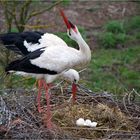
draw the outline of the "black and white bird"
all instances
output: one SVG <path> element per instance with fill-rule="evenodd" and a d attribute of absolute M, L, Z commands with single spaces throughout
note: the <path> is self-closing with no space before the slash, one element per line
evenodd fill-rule
<path fill-rule="evenodd" d="M 1 42 L 3 43 L 6 48 L 15 52 L 23 56 L 25 56 L 34 51 L 43 48 L 57 46 L 62 46 L 69 47 L 62 39 L 55 35 L 50 33 L 44 33 L 36 31 L 25 31 L 27 32 L 15 33 L 9 33 L 1 34 L 0 37 Z M 79 74 L 76 70 L 72 69 L 70 69 L 60 74 L 59 76 L 56 74 L 52 76 L 52 75 L 47 76 L 48 80 L 47 79 L 48 83 L 50 83 L 52 82 L 60 76 L 69 81 L 72 83 L 72 92 L 73 102 L 75 102 L 76 91 L 77 87 L 76 86 L 79 80 Z M 41 112 L 40 101 L 39 102 L 40 97 L 40 93 L 41 89 L 44 84 L 44 80 L 42 79 L 44 76 L 45 75 L 37 74 L 30 74 L 30 77 L 31 76 L 36 78 L 38 82 L 38 95 L 37 99 L 38 105 L 38 111 Z M 16 74 L 25 76 L 29 76 L 29 75 L 27 72 L 19 71 L 21 72 L 15 72 Z M 13 65 L 12 63 L 11 65 Z"/>
<path fill-rule="evenodd" d="M 83 66 L 87 65 L 88 62 L 89 64 L 91 57 L 91 53 L 90 49 L 88 45 L 84 40 L 79 32 L 77 27 L 70 22 L 66 17 L 62 11 L 61 10 L 61 14 L 67 26 L 67 32 L 69 37 L 77 42 L 79 46 L 79 50 L 69 47 L 67 47 L 63 45 L 59 45 L 51 47 L 44 47 L 36 50 L 28 54 L 22 58 L 18 60 L 12 62 L 5 68 L 6 72 L 15 72 L 13 71 L 19 72 L 23 72 L 28 74 L 29 75 L 35 75 L 39 77 L 43 75 L 43 77 L 46 81 L 46 83 L 49 83 L 50 77 L 52 77 L 58 75 L 58 76 L 70 69 L 75 67 L 83 65 Z M 49 129 L 51 126 L 50 110 L 49 99 L 49 95 L 47 89 L 46 92 L 47 104 L 48 124 Z"/>
<path fill-rule="evenodd" d="M 46 47 L 59 46 L 59 45 L 68 47 L 66 43 L 59 37 L 51 33 L 44 33 L 37 31 L 25 31 L 27 32 L 15 33 L 9 33 L 1 34 L 0 37 L 1 42 L 3 43 L 6 48 L 15 52 L 24 56 L 34 51 L 43 47 Z"/>

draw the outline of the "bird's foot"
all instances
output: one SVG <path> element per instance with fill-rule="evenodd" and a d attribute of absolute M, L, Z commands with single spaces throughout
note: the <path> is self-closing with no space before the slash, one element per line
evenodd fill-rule
<path fill-rule="evenodd" d="M 48 130 L 52 131 L 53 130 L 57 130 L 59 128 L 52 122 L 47 122 L 47 125 L 46 126 Z"/>
<path fill-rule="evenodd" d="M 38 112 L 41 113 L 42 112 L 40 100 L 41 100 L 41 94 L 43 93 L 41 93 L 43 85 L 43 80 L 38 80 L 38 89 L 37 102 L 37 107 L 38 105 L 37 109 L 38 107 Z"/>
<path fill-rule="evenodd" d="M 51 130 L 53 129 L 53 125 L 52 121 L 47 121 L 47 127 L 50 131 Z"/>
<path fill-rule="evenodd" d="M 52 121 L 52 120 L 51 116 L 48 116 L 47 112 L 43 112 L 42 116 L 43 115 L 42 119 L 43 117 L 43 123 L 45 127 L 47 127 L 48 130 L 56 130 L 57 128 L 57 127 Z"/>

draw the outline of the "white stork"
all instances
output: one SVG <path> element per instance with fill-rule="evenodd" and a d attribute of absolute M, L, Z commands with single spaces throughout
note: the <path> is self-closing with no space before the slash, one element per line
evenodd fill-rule
<path fill-rule="evenodd" d="M 17 33 L 9 33 L 1 34 L 0 37 L 1 42 L 3 43 L 6 48 L 15 52 L 23 56 L 25 56 L 30 53 L 36 50 L 44 47 L 63 46 L 68 47 L 67 45 L 62 39 L 55 35 L 50 33 L 44 33 L 36 31 L 32 32 L 33 31 L 25 31 L 27 32 Z M 62 73 L 61 76 L 62 77 L 65 79 L 66 79 L 71 82 L 72 82 L 72 92 L 73 102 L 75 102 L 76 90 L 77 89 L 76 84 L 79 80 L 79 73 L 75 70 L 71 69 L 67 71 Z M 38 80 L 38 95 L 37 99 L 38 105 L 38 111 L 41 112 L 40 102 L 40 98 L 41 94 L 40 91 L 44 84 L 44 80 L 40 79 L 42 80 Z M 57 78 L 58 78 L 58 75 L 54 75 L 56 76 L 48 76 L 48 82 L 51 82 Z M 33 74 L 31 75 L 37 79 L 43 78 L 45 76 Z M 24 72 L 16 72 L 16 74 L 26 76 L 30 75 Z"/>
<path fill-rule="evenodd" d="M 28 74 L 29 75 L 38 75 L 39 77 L 43 75 L 43 78 L 47 81 L 45 82 L 49 83 L 52 81 L 49 81 L 49 77 L 52 77 L 56 75 L 60 76 L 61 74 L 74 67 L 80 66 L 83 65 L 85 66 L 90 61 L 91 57 L 91 52 L 89 47 L 82 37 L 79 31 L 78 32 L 78 28 L 69 21 L 67 19 L 62 11 L 61 10 L 61 14 L 67 26 L 67 32 L 69 37 L 77 42 L 79 46 L 79 50 L 70 47 L 66 47 L 62 45 L 58 46 L 48 47 L 44 47 L 36 50 L 32 52 L 20 59 L 12 62 L 6 67 L 5 71 L 8 72 L 12 72 L 14 71 L 19 72 L 23 72 Z M 48 125 L 48 129 L 52 127 L 51 120 L 49 100 L 48 88 L 51 88 L 50 87 L 48 83 L 48 87 L 46 90 L 47 106 Z"/>

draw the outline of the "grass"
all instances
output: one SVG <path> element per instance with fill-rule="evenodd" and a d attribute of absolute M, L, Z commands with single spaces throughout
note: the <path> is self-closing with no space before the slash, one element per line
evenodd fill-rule
<path fill-rule="evenodd" d="M 102 49 L 97 49 L 92 55 L 92 59 L 89 68 L 89 74 L 90 76 L 86 82 L 87 86 L 94 91 L 106 91 L 111 92 L 115 94 L 119 94 L 125 92 L 127 91 L 125 90 L 132 90 L 133 88 L 137 90 L 138 91 L 140 91 L 140 76 L 139 71 L 140 69 L 139 64 L 140 56 L 139 54 L 140 50 L 140 46 L 134 46 L 136 47 L 127 48 L 119 50 L 109 49 L 110 50 Z"/>
<path fill-rule="evenodd" d="M 90 75 L 90 77 L 85 79 L 88 81 L 84 82 L 88 85 L 88 87 L 94 91 L 106 91 L 111 92 L 115 94 L 121 94 L 127 92 L 125 91 L 130 91 L 134 88 L 135 90 L 140 91 L 140 73 L 139 75 L 140 67 L 139 63 L 140 61 L 140 45 L 138 44 L 140 37 L 140 32 L 139 34 L 140 26 L 140 16 L 135 16 L 133 17 L 125 20 L 124 23 L 121 21 L 110 21 L 106 24 L 104 26 L 104 32 L 96 34 L 99 39 L 100 49 L 95 50 L 92 55 L 92 59 L 89 67 L 89 71 L 88 75 Z M 122 49 L 113 49 L 116 48 L 117 44 L 119 44 L 124 45 Z M 131 46 L 128 45 L 131 44 Z"/>
<path fill-rule="evenodd" d="M 117 48 L 118 45 L 122 47 L 126 45 L 128 42 L 129 40 L 129 42 L 134 41 L 138 41 L 140 37 L 139 30 L 140 32 L 140 16 L 133 16 L 135 17 L 127 18 L 124 20 L 120 21 L 116 20 L 108 21 L 103 27 L 103 32 L 99 33 L 97 36 L 100 41 L 99 40 L 99 44 L 101 44 L 101 47 L 108 48 Z"/>
<path fill-rule="evenodd" d="M 127 19 L 124 23 L 124 28 L 126 32 L 128 32 L 132 30 L 134 30 L 140 28 L 140 16 L 135 16 L 130 19 Z"/>

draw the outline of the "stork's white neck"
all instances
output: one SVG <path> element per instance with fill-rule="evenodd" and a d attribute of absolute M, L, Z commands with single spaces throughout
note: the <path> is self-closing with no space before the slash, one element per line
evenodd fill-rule
<path fill-rule="evenodd" d="M 90 61 L 91 59 L 91 53 L 90 49 L 88 45 L 82 37 L 80 33 L 78 33 L 78 36 L 76 42 L 78 43 L 80 51 L 82 54 L 84 58 L 85 56 L 86 61 Z"/>

